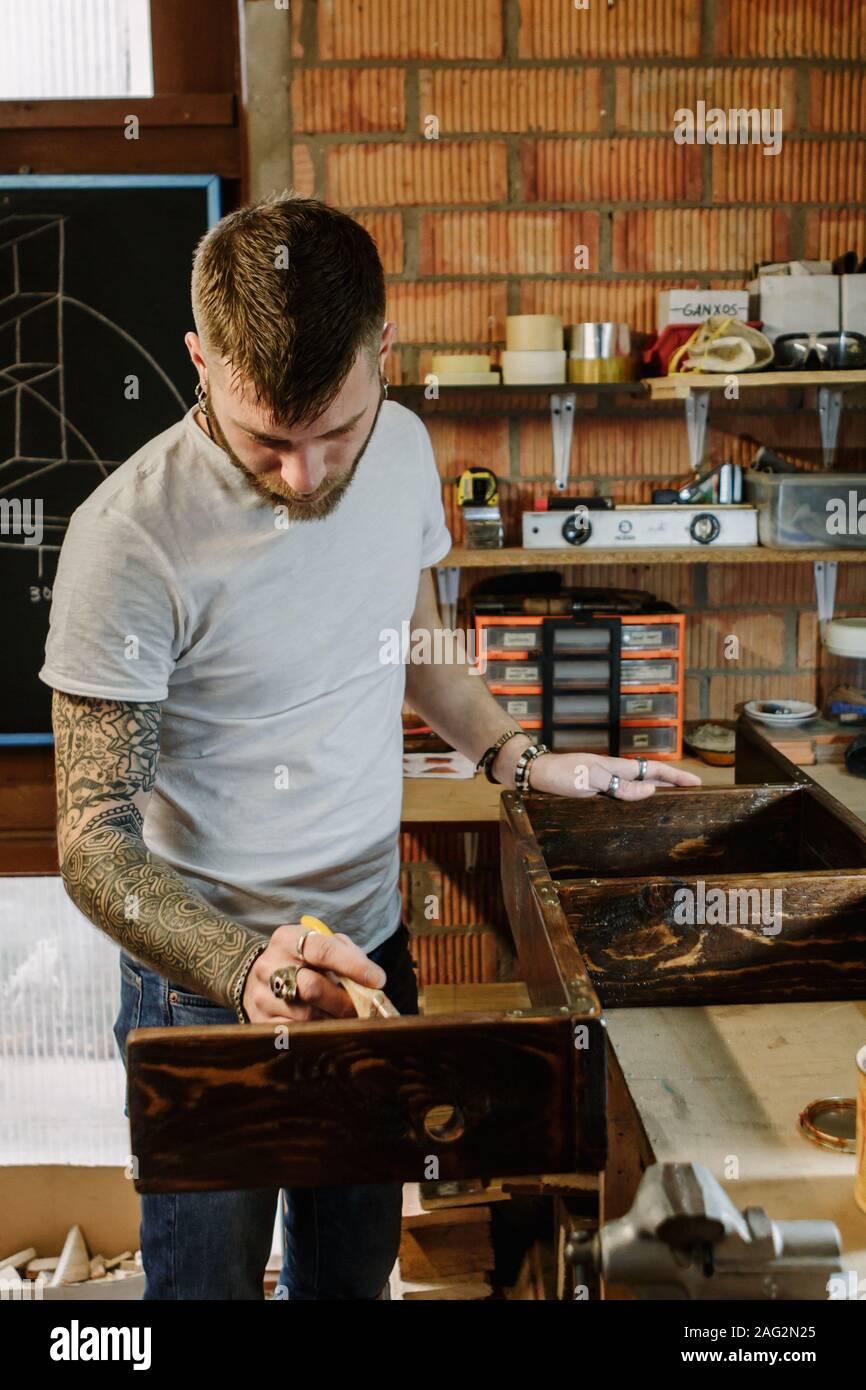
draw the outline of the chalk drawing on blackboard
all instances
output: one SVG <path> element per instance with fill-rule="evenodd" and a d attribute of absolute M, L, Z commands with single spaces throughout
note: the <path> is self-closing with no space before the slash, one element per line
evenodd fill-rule
<path fill-rule="evenodd" d="M 67 293 L 65 286 L 65 213 L 16 213 L 0 219 L 0 254 L 4 259 L 4 276 L 12 291 L 0 300 L 0 326 L 5 346 L 8 329 L 14 345 L 12 358 L 4 351 L 0 360 L 0 400 L 14 392 L 14 416 L 0 441 L 0 504 L 3 498 L 1 548 L 19 552 L 27 537 L 8 523 L 21 514 L 14 503 L 28 501 L 46 475 L 65 467 L 88 470 L 82 498 L 120 461 L 101 457 L 72 417 L 66 391 L 65 322 L 70 313 L 86 314 L 139 355 L 141 375 L 151 373 L 163 384 L 184 413 L 188 406 L 161 365 L 131 333 L 94 307 Z M 43 572 L 43 552 L 59 551 L 72 508 L 41 514 L 41 535 L 38 545 L 26 545 L 31 555 L 38 554 L 40 578 Z M 38 416 L 43 438 L 47 424 L 55 433 L 56 447 L 48 453 L 27 452 L 28 422 Z M 40 347 L 47 340 L 51 348 L 42 360 L 31 359 L 28 350 L 33 324 L 38 322 Z"/>

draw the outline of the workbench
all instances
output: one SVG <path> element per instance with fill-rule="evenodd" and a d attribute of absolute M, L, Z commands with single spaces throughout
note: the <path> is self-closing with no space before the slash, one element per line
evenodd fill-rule
<path fill-rule="evenodd" d="M 364 1181 L 417 1181 L 434 1153 L 442 1181 L 502 1176 L 504 1190 L 553 1196 L 560 1253 L 570 1232 L 594 1230 L 630 1210 L 643 1171 L 656 1161 L 703 1162 L 740 1208 L 761 1204 L 771 1218 L 832 1218 L 843 1236 L 843 1267 L 866 1276 L 866 1218 L 854 1205 L 853 1159 L 815 1147 L 797 1132 L 798 1111 L 811 1099 L 855 1094 L 854 1056 L 866 1033 L 862 898 L 866 861 L 864 826 L 810 783 L 806 775 L 747 730 L 736 770 L 707 768 L 703 787 L 666 792 L 628 808 L 610 799 L 517 798 L 477 779 L 453 785 L 420 781 L 407 814 L 431 821 L 431 796 L 442 797 L 442 819 L 475 822 L 501 810 L 502 888 L 528 999 L 476 987 L 467 1014 L 460 1011 L 454 990 L 417 1019 L 326 1021 L 291 1029 L 291 1046 L 276 1050 L 270 1028 L 140 1029 L 128 1038 L 129 1109 L 139 1192 L 213 1190 L 266 1185 L 305 1186 Z M 773 876 L 789 882 L 782 930 L 768 936 L 736 924 L 675 928 L 666 894 L 680 883 L 721 878 L 747 884 Z M 567 1267 L 558 1294 L 571 1296 Z"/>

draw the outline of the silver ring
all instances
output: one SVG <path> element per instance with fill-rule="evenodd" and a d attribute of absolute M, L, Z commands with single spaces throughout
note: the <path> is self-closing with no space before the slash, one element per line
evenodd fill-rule
<path fill-rule="evenodd" d="M 645 779 L 648 764 L 646 758 L 638 758 L 638 767 L 639 769 L 638 774 L 635 780 L 642 781 Z"/>
<path fill-rule="evenodd" d="M 621 781 L 620 777 L 612 773 L 609 785 L 604 794 L 613 797 L 615 796 L 620 787 Z"/>
<path fill-rule="evenodd" d="M 304 951 L 304 942 L 308 936 L 317 934 L 314 929 L 306 929 L 300 936 L 296 945 L 296 950 L 298 959 L 305 962 Z"/>
<path fill-rule="evenodd" d="M 269 983 L 271 990 L 275 997 L 289 1003 L 294 1002 L 298 997 L 298 986 L 297 981 L 299 970 L 295 965 L 287 965 L 272 972 Z"/>

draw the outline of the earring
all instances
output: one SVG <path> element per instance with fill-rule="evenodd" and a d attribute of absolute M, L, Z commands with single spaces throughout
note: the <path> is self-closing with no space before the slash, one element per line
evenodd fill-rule
<path fill-rule="evenodd" d="M 207 396 L 203 385 L 200 380 L 196 386 L 195 391 L 196 401 L 205 418 L 208 414 L 207 405 Z"/>
<path fill-rule="evenodd" d="M 387 400 L 388 392 L 388 387 L 390 383 L 387 377 L 382 373 L 380 377 L 382 383 L 384 396 Z"/>

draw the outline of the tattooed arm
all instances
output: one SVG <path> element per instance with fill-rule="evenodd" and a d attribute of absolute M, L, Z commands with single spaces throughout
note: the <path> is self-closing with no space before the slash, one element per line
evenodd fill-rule
<path fill-rule="evenodd" d="M 171 980 L 224 1005 L 231 1005 L 233 988 L 246 971 L 254 951 L 267 943 L 267 937 L 226 918 L 189 887 L 179 874 L 145 847 L 142 834 L 144 810 L 155 779 L 159 748 L 160 710 L 159 703 L 125 703 L 92 699 L 54 691 L 53 700 L 58 817 L 58 842 L 61 871 L 67 892 L 83 914 L 143 963 Z"/>

